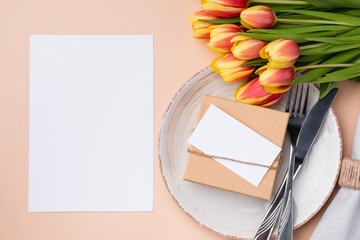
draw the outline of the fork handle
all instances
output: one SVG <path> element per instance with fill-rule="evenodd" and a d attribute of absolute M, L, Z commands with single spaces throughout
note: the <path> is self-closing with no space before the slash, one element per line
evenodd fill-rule
<path fill-rule="evenodd" d="M 280 214 L 280 210 L 282 205 L 284 193 L 285 193 L 286 179 L 288 177 L 285 177 L 280 188 L 279 189 L 272 202 L 262 221 L 255 234 L 253 237 L 253 240 L 266 240 L 270 239 L 273 229 L 277 221 L 278 217 Z"/>
<path fill-rule="evenodd" d="M 293 193 L 292 195 L 293 177 L 294 173 L 293 173 L 295 162 L 295 148 L 294 146 L 291 150 L 291 157 L 288 171 L 287 180 L 285 188 L 284 198 L 282 206 L 280 218 L 279 225 L 277 240 L 292 240 L 293 238 Z"/>

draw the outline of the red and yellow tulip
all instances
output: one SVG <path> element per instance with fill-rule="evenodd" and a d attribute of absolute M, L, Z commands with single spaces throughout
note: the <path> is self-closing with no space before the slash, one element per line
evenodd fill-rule
<path fill-rule="evenodd" d="M 236 101 L 260 106 L 264 107 L 268 107 L 273 105 L 279 101 L 281 97 L 281 93 L 274 94 L 268 93 L 260 83 L 259 81 L 259 77 L 255 77 L 257 78 L 247 80 L 241 83 L 238 87 L 235 93 L 235 97 Z"/>
<path fill-rule="evenodd" d="M 240 15 L 241 23 L 244 26 L 249 29 L 265 29 L 272 28 L 273 26 L 276 22 L 276 16 L 273 10 L 270 8 L 266 6 L 258 5 L 260 6 L 254 6 L 246 9 L 242 11 Z"/>
<path fill-rule="evenodd" d="M 247 0 L 201 0 L 201 5 L 204 10 L 209 13 L 216 16 L 221 17 L 227 18 L 239 16 L 241 11 L 243 11 L 247 6 Z"/>
<path fill-rule="evenodd" d="M 266 91 L 270 93 L 281 93 L 286 91 L 290 89 L 292 85 L 284 85 L 294 80 L 295 74 L 295 69 L 293 66 L 286 68 L 276 68 L 265 65 L 257 70 L 255 73 L 259 75 L 259 81 Z"/>
<path fill-rule="evenodd" d="M 292 40 L 286 39 L 278 39 L 273 41 L 268 44 L 261 50 L 260 55 L 261 58 L 270 60 L 269 61 L 269 66 L 277 68 L 287 68 L 293 65 L 296 61 L 300 54 L 299 48 L 296 42 Z"/>
<path fill-rule="evenodd" d="M 242 65 L 247 62 L 246 61 L 236 58 L 232 53 L 228 53 L 228 54 L 219 57 L 213 60 L 212 64 L 211 62 L 211 67 L 216 73 L 220 74 L 224 81 L 225 82 L 235 82 L 243 80 L 247 78 L 254 72 L 255 68 L 255 67 L 251 66 L 247 66 L 243 67 Z"/>
<path fill-rule="evenodd" d="M 191 14 L 189 18 L 193 23 L 192 22 L 193 36 L 194 38 L 203 39 L 210 39 L 210 32 L 209 27 L 216 25 L 217 24 L 208 23 L 200 21 L 197 20 L 202 19 L 218 19 L 218 17 L 210 14 L 206 12 L 203 10 L 195 12 L 192 14 Z"/>
<path fill-rule="evenodd" d="M 236 41 L 235 42 L 231 50 L 235 57 L 236 57 L 242 60 L 250 60 L 254 59 L 259 58 L 261 49 L 267 44 L 264 41 L 252 38 L 249 38 L 241 36 L 237 36 L 230 41 L 232 42 Z"/>
<path fill-rule="evenodd" d="M 220 24 L 222 25 L 218 25 L 209 27 L 210 33 L 210 41 L 207 45 L 208 49 L 217 52 L 222 53 L 226 53 L 230 52 L 233 44 L 231 41 L 234 37 L 238 36 L 236 32 L 242 32 L 243 30 L 238 25 L 234 24 Z"/>

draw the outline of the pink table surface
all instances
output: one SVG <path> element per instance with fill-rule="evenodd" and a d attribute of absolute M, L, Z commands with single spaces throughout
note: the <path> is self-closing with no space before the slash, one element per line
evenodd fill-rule
<path fill-rule="evenodd" d="M 165 0 L 145 0 L 139 1 L 105 0 L 0 0 L 0 158 L 0 240 L 83 240 L 133 239 L 162 240 L 204 239 L 211 240 L 224 238 L 201 227 L 181 210 L 170 195 L 161 177 L 156 147 L 158 134 L 163 114 L 170 100 L 184 82 L 201 69 L 207 67 L 216 54 L 207 50 L 204 41 L 196 40 L 191 37 L 191 24 L 188 20 L 189 14 L 200 8 L 200 0 L 173 1 Z M 150 34 L 154 35 L 154 174 L 154 212 L 76 213 L 27 213 L 28 173 L 29 56 L 29 34 L 107 35 L 126 34 Z M 342 131 L 345 156 L 350 156 L 357 112 L 360 110 L 360 83 L 350 82 L 339 83 L 340 93 L 334 105 Z M 295 240 L 308 239 L 322 214 L 323 210 L 309 222 L 295 232 Z M 134 97 L 138 97 L 134 91 Z"/>

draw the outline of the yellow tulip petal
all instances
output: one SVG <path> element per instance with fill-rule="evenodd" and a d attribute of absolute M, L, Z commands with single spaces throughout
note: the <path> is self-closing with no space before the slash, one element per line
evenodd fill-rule
<path fill-rule="evenodd" d="M 266 91 L 273 94 L 278 93 L 282 93 L 288 91 L 291 87 L 291 85 L 289 85 L 287 86 L 271 87 L 266 87 L 266 86 L 264 87 L 265 91 Z"/>
<path fill-rule="evenodd" d="M 220 71 L 216 64 L 219 60 L 223 58 L 225 56 L 220 56 L 216 58 L 211 62 L 211 65 L 210 63 L 211 68 L 215 73 L 220 74 Z"/>
<path fill-rule="evenodd" d="M 196 12 L 195 12 L 190 15 L 189 18 L 190 21 L 197 21 L 199 19 L 219 19 L 219 17 L 213 15 L 203 10 L 201 10 Z"/>
<path fill-rule="evenodd" d="M 238 35 L 234 37 L 231 41 L 232 43 L 245 40 L 250 39 L 252 38 L 244 36 Z"/>
<path fill-rule="evenodd" d="M 224 82 L 234 82 L 243 80 L 247 78 L 253 73 L 254 69 L 255 68 L 249 67 L 237 67 L 239 68 L 227 69 L 220 69 L 220 73 L 223 78 Z"/>
<path fill-rule="evenodd" d="M 255 74 L 259 75 L 263 72 L 269 68 L 269 66 L 267 65 L 265 65 L 259 68 L 255 71 Z"/>
<path fill-rule="evenodd" d="M 203 9 L 207 12 L 216 16 L 227 18 L 239 16 L 241 11 L 245 8 L 240 8 L 228 6 L 226 6 L 216 3 L 214 3 L 203 1 L 201 5 Z"/>

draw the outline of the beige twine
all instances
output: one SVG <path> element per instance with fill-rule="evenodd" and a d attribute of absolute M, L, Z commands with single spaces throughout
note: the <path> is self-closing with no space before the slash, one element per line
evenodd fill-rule
<path fill-rule="evenodd" d="M 278 160 L 276 160 L 276 164 L 277 163 L 274 167 L 272 166 L 268 166 L 256 163 L 248 162 L 234 159 L 225 157 L 218 156 L 205 154 L 199 151 L 193 150 L 189 148 L 186 150 L 190 153 L 192 153 L 198 155 L 212 158 L 216 158 L 228 160 L 237 162 L 246 164 L 258 166 L 265 167 L 271 169 L 278 169 L 279 167 L 280 157 L 278 157 Z M 281 152 L 280 154 L 279 156 L 281 155 Z"/>
<path fill-rule="evenodd" d="M 355 160 L 345 157 L 342 162 L 342 165 L 339 180 L 339 184 L 340 186 L 349 188 L 354 189 L 360 189 L 360 162 L 359 160 Z"/>

